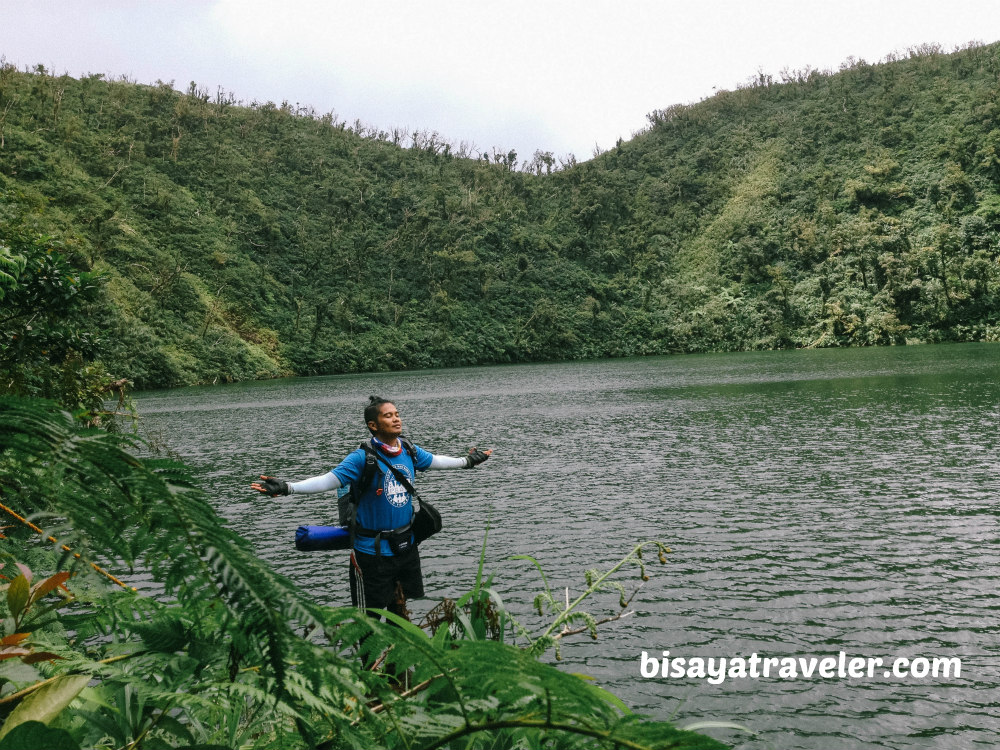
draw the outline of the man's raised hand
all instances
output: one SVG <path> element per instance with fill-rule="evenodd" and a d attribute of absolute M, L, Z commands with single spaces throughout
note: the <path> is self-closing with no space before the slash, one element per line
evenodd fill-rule
<path fill-rule="evenodd" d="M 286 495 L 290 494 L 290 489 L 288 483 L 271 476 L 261 475 L 260 480 L 251 484 L 251 488 L 269 496 L 274 497 L 280 495 Z"/>
<path fill-rule="evenodd" d="M 488 459 L 492 452 L 492 450 L 481 451 L 477 448 L 472 448 L 466 458 L 466 468 L 472 468 Z"/>

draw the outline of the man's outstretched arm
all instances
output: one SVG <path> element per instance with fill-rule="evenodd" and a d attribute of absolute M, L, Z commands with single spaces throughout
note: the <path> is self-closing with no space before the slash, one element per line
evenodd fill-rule
<path fill-rule="evenodd" d="M 492 453 L 492 450 L 481 451 L 477 448 L 473 448 L 466 457 L 454 457 L 442 455 L 433 455 L 429 469 L 441 469 L 472 468 L 486 461 Z"/>
<path fill-rule="evenodd" d="M 251 488 L 272 497 L 280 495 L 318 493 L 338 489 L 342 486 L 338 477 L 332 471 L 325 474 L 291 483 L 261 474 L 260 480 L 250 484 Z"/>

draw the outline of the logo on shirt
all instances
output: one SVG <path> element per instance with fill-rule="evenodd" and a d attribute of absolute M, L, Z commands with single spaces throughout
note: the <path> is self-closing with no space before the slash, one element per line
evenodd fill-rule
<path fill-rule="evenodd" d="M 391 472 L 384 473 L 383 491 L 383 497 L 394 507 L 400 508 L 406 506 L 409 501 L 409 496 L 407 491 Z M 406 465 L 394 465 L 394 467 L 410 480 L 412 480 Z"/>

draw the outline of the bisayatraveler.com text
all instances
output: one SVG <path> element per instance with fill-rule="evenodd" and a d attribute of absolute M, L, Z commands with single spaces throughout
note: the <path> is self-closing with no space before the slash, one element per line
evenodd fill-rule
<path fill-rule="evenodd" d="M 793 680 L 798 679 L 934 679 L 960 678 L 961 674 L 961 660 L 956 657 L 900 657 L 893 659 L 874 657 L 851 656 L 842 651 L 836 656 L 810 657 L 794 656 L 768 657 L 753 653 L 748 657 L 737 656 L 727 657 L 670 657 L 670 650 L 663 650 L 661 656 L 655 656 L 643 650 L 639 659 L 639 673 L 645 679 L 702 679 L 715 686 L 727 680 L 772 678 Z"/>

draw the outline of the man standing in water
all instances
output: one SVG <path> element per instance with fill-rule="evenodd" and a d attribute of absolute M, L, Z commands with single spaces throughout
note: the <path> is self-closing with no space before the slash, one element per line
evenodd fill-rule
<path fill-rule="evenodd" d="M 354 525 L 354 544 L 351 554 L 350 578 L 352 603 L 356 607 L 385 609 L 403 615 L 406 599 L 423 597 L 424 591 L 418 547 L 411 528 L 414 514 L 412 484 L 416 472 L 431 469 L 472 468 L 486 460 L 493 451 L 473 449 L 466 457 L 434 455 L 402 438 L 402 422 L 398 411 L 392 402 L 373 396 L 364 411 L 364 419 L 372 437 L 365 445 L 352 452 L 336 467 L 326 474 L 291 483 L 264 475 L 250 487 L 269 496 L 323 492 L 346 487 L 361 480 L 367 461 L 370 467 L 374 456 L 374 480 L 355 488 L 359 496 Z M 399 602 L 396 594 L 397 584 L 405 599 Z"/>

